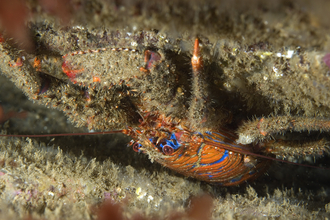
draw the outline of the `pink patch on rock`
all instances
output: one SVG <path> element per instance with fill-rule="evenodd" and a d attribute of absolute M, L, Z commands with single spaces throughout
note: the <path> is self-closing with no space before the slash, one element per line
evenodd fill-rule
<path fill-rule="evenodd" d="M 326 65 L 330 68 L 330 53 L 329 53 L 325 55 L 322 59 Z"/>
<path fill-rule="evenodd" d="M 104 192 L 104 199 L 106 200 L 110 200 L 111 198 L 111 193 L 109 192 Z"/>

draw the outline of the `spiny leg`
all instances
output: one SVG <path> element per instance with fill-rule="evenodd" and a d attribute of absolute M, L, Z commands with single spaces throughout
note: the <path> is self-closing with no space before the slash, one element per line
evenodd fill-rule
<path fill-rule="evenodd" d="M 242 144 L 249 144 L 253 142 L 259 142 L 270 139 L 273 135 L 280 134 L 287 132 L 305 132 L 321 131 L 330 132 L 330 120 L 325 118 L 314 118 L 294 116 L 275 116 L 277 117 L 262 118 L 247 122 L 240 127 L 237 132 L 239 136 L 238 140 L 235 142 Z M 280 158 L 284 159 L 289 157 L 322 156 L 325 152 L 329 152 L 329 145 L 327 140 L 322 139 L 315 141 L 295 141 L 279 140 L 272 142 L 266 142 L 257 144 L 260 147 L 266 147 L 268 151 Z"/>
<path fill-rule="evenodd" d="M 137 66 L 139 66 L 141 61 L 139 52 L 135 49 L 127 48 L 101 48 L 93 50 L 76 51 L 62 56 L 63 61 L 62 66 L 62 70 L 69 78 L 72 82 L 82 86 L 94 87 L 102 82 L 102 86 L 108 86 L 110 90 L 113 85 L 121 85 L 124 81 L 126 83 L 136 75 L 139 75 L 139 71 L 135 71 Z M 124 51 L 127 55 L 117 54 Z"/>
<path fill-rule="evenodd" d="M 314 118 L 294 116 L 277 116 L 275 117 L 263 118 L 250 121 L 246 122 L 239 128 L 237 132 L 239 136 L 237 143 L 245 144 L 249 144 L 253 142 L 266 140 L 271 138 L 275 134 L 279 134 L 287 132 L 299 132 L 308 131 L 306 132 L 318 131 L 323 132 L 321 131 L 330 132 L 330 120 L 325 118 Z"/>
<path fill-rule="evenodd" d="M 205 127 L 205 123 L 210 119 L 208 114 L 210 102 L 209 97 L 208 85 L 206 81 L 206 77 L 203 68 L 203 62 L 200 51 L 200 43 L 198 38 L 195 39 L 193 55 L 191 60 L 192 68 L 192 97 L 189 109 L 189 117 L 190 123 L 193 128 L 201 129 Z"/>

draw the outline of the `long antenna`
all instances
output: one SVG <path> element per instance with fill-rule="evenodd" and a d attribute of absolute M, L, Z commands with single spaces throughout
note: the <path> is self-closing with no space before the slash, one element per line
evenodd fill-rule
<path fill-rule="evenodd" d="M 309 165 L 297 163 L 292 162 L 280 159 L 267 156 L 243 150 L 237 149 L 235 147 L 234 151 L 231 147 L 224 145 L 220 144 L 210 141 L 205 140 L 204 143 L 207 144 L 215 146 L 221 148 L 238 153 L 249 155 L 257 157 L 266 159 L 280 162 L 289 164 L 301 166 L 310 168 L 314 168 L 326 170 L 330 170 L 330 168 L 314 166 L 313 165 Z"/>
<path fill-rule="evenodd" d="M 23 135 L 5 134 L 0 134 L 0 137 L 51 137 L 68 136 L 74 136 L 91 135 L 108 134 L 123 133 L 124 130 L 117 130 L 113 131 L 98 132 L 84 133 L 71 133 L 53 134 L 48 134 L 30 135 Z"/>

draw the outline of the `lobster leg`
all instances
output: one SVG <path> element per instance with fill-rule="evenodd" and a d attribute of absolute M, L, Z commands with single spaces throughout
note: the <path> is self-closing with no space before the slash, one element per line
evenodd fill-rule
<path fill-rule="evenodd" d="M 192 97 L 189 110 L 189 115 L 191 126 L 198 129 L 202 129 L 205 125 L 208 120 L 206 118 L 206 114 L 208 110 L 208 99 L 209 95 L 207 83 L 205 79 L 205 74 L 203 71 L 203 63 L 200 51 L 200 45 L 199 47 L 200 42 L 198 38 L 195 39 L 193 55 L 191 60 L 192 68 Z"/>

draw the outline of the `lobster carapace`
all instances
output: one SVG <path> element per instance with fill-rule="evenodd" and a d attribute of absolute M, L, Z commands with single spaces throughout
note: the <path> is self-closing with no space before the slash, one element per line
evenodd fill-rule
<path fill-rule="evenodd" d="M 216 183 L 224 186 L 237 185 L 247 180 L 256 178 L 266 171 L 271 160 L 264 159 L 255 157 L 247 154 L 254 152 L 252 146 L 246 145 L 240 145 L 235 142 L 236 135 L 223 129 L 216 131 L 195 132 L 189 130 L 184 121 L 172 119 L 161 114 L 157 113 L 148 113 L 143 117 L 143 121 L 138 128 L 129 128 L 123 132 L 134 138 L 133 149 L 138 152 L 141 151 L 149 155 L 150 159 L 156 161 L 164 166 L 184 175 L 208 182 Z"/>

